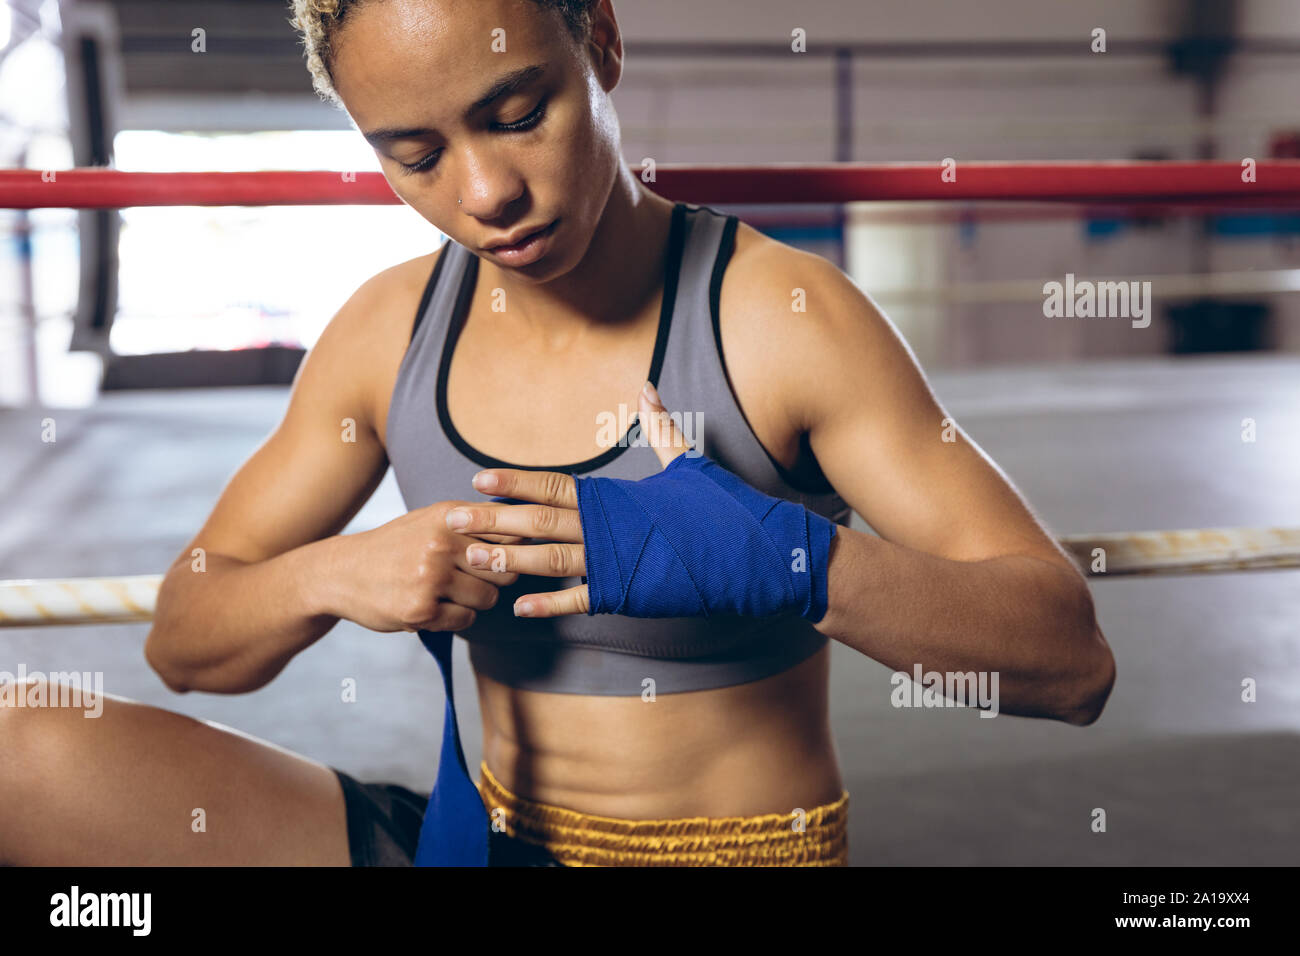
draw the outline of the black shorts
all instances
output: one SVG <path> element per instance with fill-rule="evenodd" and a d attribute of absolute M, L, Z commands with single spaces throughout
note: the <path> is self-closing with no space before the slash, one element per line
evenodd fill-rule
<path fill-rule="evenodd" d="M 412 866 L 429 797 L 394 783 L 364 783 L 335 768 L 345 799 L 349 848 L 352 866 Z M 490 831 L 489 866 L 564 866 L 544 849 L 498 832 Z"/>

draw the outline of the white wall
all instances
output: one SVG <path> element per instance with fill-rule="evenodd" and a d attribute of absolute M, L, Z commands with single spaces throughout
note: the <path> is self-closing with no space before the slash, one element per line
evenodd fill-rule
<path fill-rule="evenodd" d="M 884 0 L 808 0 L 798 3 L 776 0 L 615 0 L 615 10 L 626 36 L 636 39 L 677 40 L 689 39 L 760 40 L 787 35 L 796 26 L 807 29 L 812 40 L 1037 39 L 1087 34 L 1095 25 L 1135 38 L 1162 37 L 1178 5 L 1170 0 L 1090 0 L 1085 4 L 1060 0 Z M 1286 0 L 1266 0 L 1267 11 L 1256 15 L 1263 30 L 1286 21 Z"/>
<path fill-rule="evenodd" d="M 1215 116 L 1200 116 L 1196 84 L 1171 71 L 1163 56 L 1088 52 L 1091 29 L 1103 26 L 1110 42 L 1169 39 L 1181 28 L 1183 4 L 1168 2 L 1047 3 L 1040 0 L 793 3 L 751 0 L 738 16 L 736 3 L 658 1 L 615 4 L 631 50 L 623 84 L 616 93 L 629 161 L 742 163 L 819 162 L 835 159 L 834 66 L 830 59 L 786 53 L 768 59 L 636 58 L 637 40 L 788 42 L 791 28 L 806 28 L 810 44 L 848 42 L 1078 40 L 1077 57 L 1001 57 L 856 60 L 853 67 L 853 159 L 861 161 L 1092 160 L 1143 158 L 1195 159 L 1203 137 L 1212 136 L 1221 159 L 1266 158 L 1270 138 L 1280 130 L 1299 131 L 1300 56 L 1241 55 L 1219 84 Z M 1063 360 L 1085 355 L 1152 354 L 1166 348 L 1167 331 L 1159 319 L 1144 331 L 1123 323 L 1053 324 L 1043 319 L 1040 299 L 951 306 L 916 301 L 938 285 L 1020 279 L 1042 283 L 1074 272 L 1080 279 L 1187 274 L 1205 258 L 1213 271 L 1300 269 L 1296 241 L 1266 239 L 1202 240 L 1198 219 L 1184 216 L 1101 239 L 1088 239 L 1079 220 L 980 223 L 976 242 L 962 242 L 955 226 L 920 223 L 873 223 L 882 207 L 873 204 L 854 211 L 846 271 L 884 306 L 928 366 L 954 366 L 992 361 Z M 1239 6 L 1242 36 L 1300 41 L 1300 1 L 1246 0 Z M 1292 294 L 1262 296 L 1277 308 L 1282 348 L 1300 349 L 1300 301 Z M 1157 306 L 1173 304 L 1156 285 Z"/>

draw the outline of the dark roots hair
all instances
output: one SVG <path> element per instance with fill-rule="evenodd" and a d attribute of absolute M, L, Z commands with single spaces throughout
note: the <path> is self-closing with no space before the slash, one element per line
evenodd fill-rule
<path fill-rule="evenodd" d="M 301 35 L 308 67 L 316 92 L 324 99 L 341 104 L 333 83 L 330 66 L 335 38 L 347 14 L 368 0 L 291 0 L 292 16 L 289 22 Z M 540 7 L 558 12 L 575 39 L 584 40 L 590 32 L 592 10 L 598 0 L 532 0 Z"/>

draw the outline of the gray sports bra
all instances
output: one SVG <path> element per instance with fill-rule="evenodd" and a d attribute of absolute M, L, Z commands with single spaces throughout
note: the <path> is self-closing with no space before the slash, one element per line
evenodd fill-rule
<path fill-rule="evenodd" d="M 639 619 L 613 615 L 570 615 L 547 619 L 519 619 L 511 611 L 517 596 L 579 585 L 583 579 L 522 576 L 461 635 L 468 641 L 473 668 L 497 681 L 519 689 L 608 696 L 638 696 L 652 679 L 655 693 L 687 692 L 749 682 L 787 670 L 821 648 L 828 639 L 797 615 L 763 619 L 726 616 L 707 618 Z M 754 435 L 732 392 L 721 352 L 718 306 L 722 278 L 732 251 L 737 220 L 709 208 L 678 203 L 672 216 L 658 334 L 647 376 L 660 391 L 669 410 L 689 409 L 697 433 L 687 435 L 700 450 L 762 492 L 797 502 L 843 526 L 849 523 L 850 509 L 819 473 L 796 476 L 772 458 Z M 448 368 L 475 289 L 479 259 L 466 248 L 449 239 L 427 284 L 392 395 L 387 426 L 388 455 L 407 508 L 412 510 L 443 500 L 489 500 L 471 487 L 471 476 L 485 467 L 505 467 L 639 480 L 662 469 L 652 448 L 631 443 L 636 427 L 629 427 L 623 441 L 587 462 L 529 467 L 493 458 L 475 449 L 459 434 L 447 411 L 446 386 Z M 812 460 L 806 445 L 801 460 Z"/>

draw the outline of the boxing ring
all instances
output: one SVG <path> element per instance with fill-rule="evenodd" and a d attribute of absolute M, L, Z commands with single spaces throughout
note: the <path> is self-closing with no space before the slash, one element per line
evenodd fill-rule
<path fill-rule="evenodd" d="M 1021 201 L 1185 208 L 1295 208 L 1300 205 L 1300 160 L 1246 161 L 1241 163 L 1196 161 L 1007 163 L 1001 162 L 783 164 L 752 166 L 652 164 L 647 161 L 631 167 L 654 191 L 671 200 L 712 204 L 827 203 L 902 201 Z M 401 204 L 381 173 L 321 171 L 205 172 L 127 172 L 105 169 L 0 170 L 0 208 L 120 208 L 134 206 L 216 206 Z"/>
<path fill-rule="evenodd" d="M 1088 363 L 1049 373 L 1034 368 L 928 374 L 945 406 L 1020 488 L 1091 583 L 1101 621 L 1119 661 L 1119 689 L 1104 718 L 1085 733 L 1039 721 L 972 721 L 892 710 L 883 668 L 844 647 L 832 647 L 831 709 L 854 806 L 853 864 L 1283 862 L 1286 808 L 1296 806 L 1297 726 L 1284 716 L 1297 703 L 1293 621 L 1300 615 L 1300 515 L 1294 493 L 1300 463 L 1300 432 L 1292 431 L 1284 452 L 1226 461 L 1225 440 L 1196 425 L 1198 415 L 1234 432 L 1246 407 L 1276 432 L 1295 427 L 1300 401 L 1300 356 Z M 162 570 L 197 527 L 230 473 L 283 413 L 284 388 L 262 387 L 227 394 L 105 395 L 100 409 L 60 411 L 60 442 L 50 447 L 16 439 L 29 424 L 0 416 L 0 442 L 15 449 L 6 518 L 0 519 L 0 554 L 10 554 L 0 585 L 0 625 L 9 659 L 52 667 L 61 659 L 108 672 L 113 692 L 224 722 L 356 773 L 427 785 L 427 767 L 402 764 L 400 754 L 424 754 L 441 706 L 419 645 L 343 623 L 266 688 L 249 695 L 164 695 L 138 657 Z M 669 198 L 704 203 L 851 201 L 981 202 L 986 209 L 1017 211 L 1020 204 L 1187 211 L 1300 208 L 1300 162 L 1259 162 L 1247 183 L 1240 163 L 957 164 L 955 182 L 944 182 L 942 164 L 657 168 L 649 185 Z M 398 203 L 379 173 L 134 173 L 104 170 L 0 171 L 0 206 L 106 208 L 139 205 L 282 205 Z M 1079 809 L 1069 800 L 1104 801 L 1128 836 L 1106 842 L 1072 828 Z M 390 473 L 347 531 L 376 526 L 404 510 Z M 1236 701 L 1242 678 L 1278 680 L 1258 714 Z M 1208 817 L 1217 820 L 1225 850 L 1173 843 Z M 351 709 L 337 705 L 339 675 L 362 675 L 363 699 Z M 460 703 L 467 755 L 480 747 L 473 694 Z M 975 827 L 952 810 L 955 793 L 984 823 Z M 467 659 L 457 656 L 457 680 L 470 687 Z"/>
<path fill-rule="evenodd" d="M 1240 162 L 1109 162 L 882 164 L 855 163 L 737 167 L 717 165 L 639 165 L 632 169 L 656 191 L 673 200 L 713 203 L 835 203 L 889 201 L 977 201 L 1082 204 L 1142 209 L 1176 210 L 1300 208 L 1300 161 L 1247 161 Z M 280 172 L 136 173 L 105 169 L 0 170 L 0 207 L 18 209 L 49 208 L 109 209 L 138 206 L 213 206 L 401 204 L 382 174 L 373 172 Z M 1228 572 L 1300 567 L 1300 528 L 1264 526 L 1070 534 L 1058 540 L 1090 577 Z M 161 574 L 123 577 L 0 580 L 0 627 L 150 621 Z"/>

